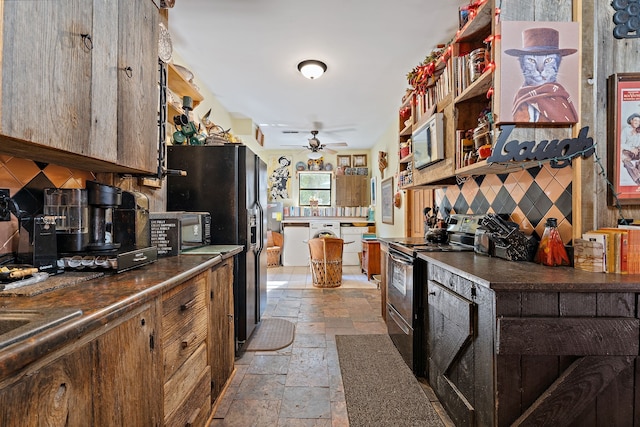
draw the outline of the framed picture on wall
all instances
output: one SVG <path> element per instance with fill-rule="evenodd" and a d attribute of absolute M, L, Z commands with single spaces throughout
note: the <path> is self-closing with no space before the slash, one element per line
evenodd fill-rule
<path fill-rule="evenodd" d="M 608 80 L 607 141 L 608 179 L 612 186 L 608 186 L 608 201 L 611 206 L 621 205 L 640 204 L 640 73 L 618 73 L 610 76 Z"/>
<path fill-rule="evenodd" d="M 353 167 L 366 167 L 367 165 L 367 155 L 365 154 L 359 154 L 357 155 L 353 155 Z"/>
<path fill-rule="evenodd" d="M 351 166 L 351 156 L 349 155 L 337 155 L 337 166 L 339 167 L 346 168 L 350 168 Z"/>
<path fill-rule="evenodd" d="M 389 177 L 381 182 L 381 218 L 383 223 L 390 224 L 394 224 L 394 215 L 393 208 L 394 210 L 393 183 L 393 177 Z"/>
<path fill-rule="evenodd" d="M 559 21 L 504 21 L 500 22 L 499 59 L 496 88 L 498 98 L 496 115 L 500 123 L 509 123 L 526 124 L 536 123 L 552 125 L 578 123 L 577 102 L 579 93 L 579 80 L 574 77 L 580 75 L 579 54 L 578 50 L 580 43 L 579 23 Z"/>

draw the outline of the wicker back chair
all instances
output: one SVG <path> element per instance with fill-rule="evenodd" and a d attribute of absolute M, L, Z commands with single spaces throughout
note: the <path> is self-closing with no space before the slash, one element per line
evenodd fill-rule
<path fill-rule="evenodd" d="M 314 287 L 329 288 L 341 286 L 342 280 L 342 263 L 343 247 L 344 243 L 343 239 L 331 237 L 311 238 L 308 243 L 310 254 L 310 262 L 313 284 Z"/>

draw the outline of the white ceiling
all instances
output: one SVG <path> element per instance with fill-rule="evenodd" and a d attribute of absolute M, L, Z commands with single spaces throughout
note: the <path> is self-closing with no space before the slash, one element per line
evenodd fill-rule
<path fill-rule="evenodd" d="M 407 85 L 406 74 L 417 65 L 440 43 L 448 43 L 457 31 L 459 5 L 468 4 L 468 0 L 320 0 L 316 2 L 301 0 L 178 0 L 169 13 L 169 27 L 174 49 L 227 110 L 234 115 L 251 118 L 264 132 L 266 149 L 292 148 L 285 145 L 306 145 L 311 130 L 319 128 L 318 139 L 323 143 L 347 142 L 349 147 L 336 149 L 363 149 L 372 147 L 390 125 L 397 123 L 397 111 Z M 320 79 L 308 80 L 298 73 L 297 64 L 304 59 L 317 59 L 326 63 L 329 69 Z M 298 134 L 283 134 L 282 130 L 299 130 Z"/>

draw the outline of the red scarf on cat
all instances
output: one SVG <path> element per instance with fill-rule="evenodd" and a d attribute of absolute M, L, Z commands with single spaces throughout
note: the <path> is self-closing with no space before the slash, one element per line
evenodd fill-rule
<path fill-rule="evenodd" d="M 568 92 L 558 83 L 547 83 L 539 86 L 526 86 L 521 88 L 515 95 L 513 113 L 514 122 L 532 122 L 531 118 L 529 114 L 529 105 L 539 111 L 538 122 L 561 122 L 574 123 L 578 122 L 578 117 Z"/>

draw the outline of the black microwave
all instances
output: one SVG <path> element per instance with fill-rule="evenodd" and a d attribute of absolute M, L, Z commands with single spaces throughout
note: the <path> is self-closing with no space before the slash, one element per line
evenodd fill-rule
<path fill-rule="evenodd" d="M 158 248 L 158 256 L 168 256 L 177 255 L 181 252 L 188 249 L 209 245 L 211 244 L 211 216 L 209 212 L 200 212 L 170 211 L 168 212 L 152 212 L 149 214 L 151 229 L 151 238 L 152 244 Z"/>

